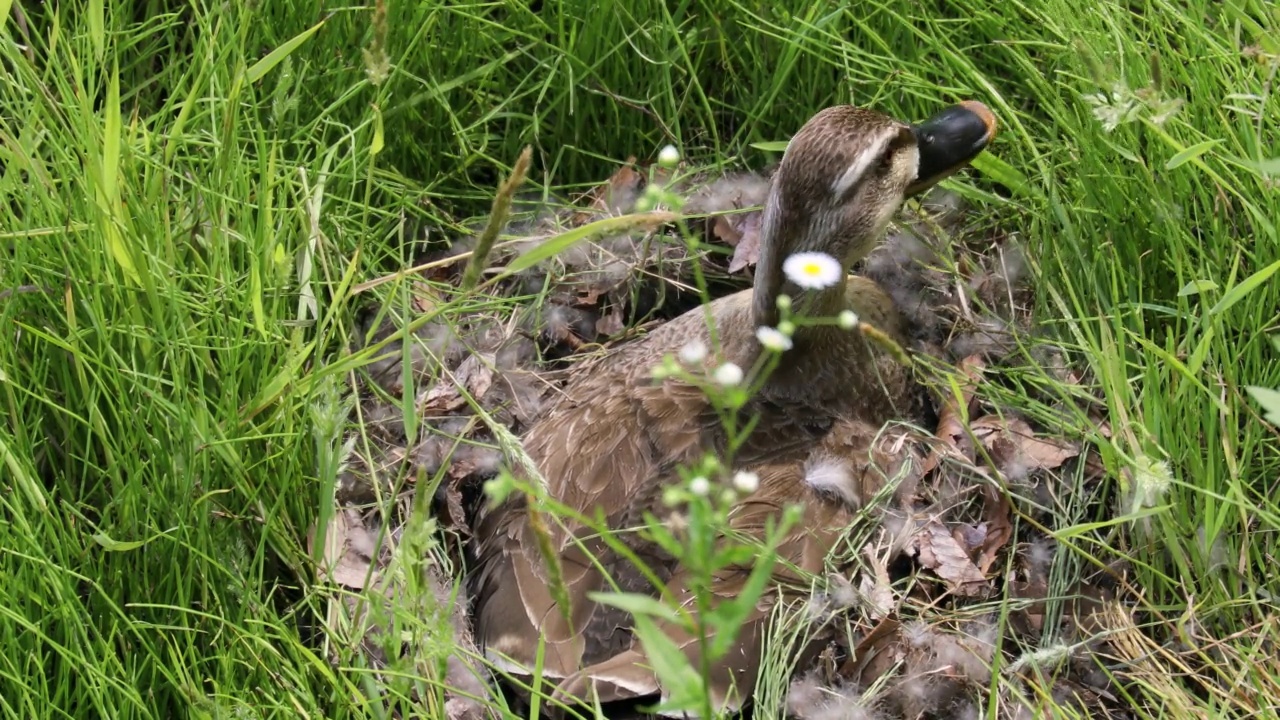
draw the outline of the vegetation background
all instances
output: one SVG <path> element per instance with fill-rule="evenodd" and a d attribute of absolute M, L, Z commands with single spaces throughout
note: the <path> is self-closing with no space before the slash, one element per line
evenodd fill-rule
<path fill-rule="evenodd" d="M 1115 534 L 1112 548 L 1077 542 L 1079 525 L 1058 530 L 1082 560 L 1128 555 L 1157 638 L 1217 638 L 1182 709 L 1200 717 L 1278 713 L 1280 666 L 1276 664 L 1280 456 L 1277 452 L 1280 308 L 1280 101 L 1280 9 L 1264 0 L 1100 0 L 788 2 L 610 0 L 342 3 L 336 2 L 0 1 L 0 413 L 0 715 L 17 718 L 377 717 L 373 676 L 355 665 L 330 666 L 313 636 L 323 598 L 313 591 L 306 532 L 331 502 L 335 440 L 330 398 L 359 360 L 343 354 L 351 329 L 351 283 L 393 272 L 412 258 L 406 227 L 484 212 L 495 183 L 526 144 L 534 146 L 534 182 L 585 186 L 603 179 L 628 156 L 652 157 L 668 141 L 702 164 L 759 166 L 777 157 L 751 144 L 783 140 L 820 106 L 849 101 L 917 119 L 952 101 L 978 98 L 996 111 L 1005 130 L 962 186 L 1029 245 L 1043 324 L 1090 370 L 1106 403 L 1111 437 L 1097 435 L 1109 471 L 1122 487 L 1154 488 L 1145 533 Z M 1142 714 L 1167 717 L 1156 692 L 1131 698 Z"/>

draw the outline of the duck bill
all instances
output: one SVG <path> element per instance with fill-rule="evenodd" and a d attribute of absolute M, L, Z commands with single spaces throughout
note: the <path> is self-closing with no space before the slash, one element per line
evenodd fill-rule
<path fill-rule="evenodd" d="M 996 135 L 997 122 L 993 113 L 983 104 L 977 101 L 966 101 L 945 109 L 911 128 L 917 139 L 919 150 L 919 166 L 916 179 L 907 189 L 907 196 L 919 194 L 963 168 L 985 149 Z"/>

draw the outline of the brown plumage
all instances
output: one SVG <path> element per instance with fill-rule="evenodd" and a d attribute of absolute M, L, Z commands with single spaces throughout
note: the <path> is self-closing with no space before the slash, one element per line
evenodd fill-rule
<path fill-rule="evenodd" d="M 727 437 L 703 390 L 678 380 L 653 381 L 652 369 L 691 341 L 715 348 L 705 320 L 711 315 L 719 344 L 704 361 L 708 372 L 726 360 L 746 369 L 755 367 L 762 351 L 755 329 L 778 324 L 777 297 L 784 292 L 806 316 L 833 316 L 848 308 L 891 337 L 902 337 L 891 299 L 873 283 L 855 278 L 824 289 L 804 290 L 783 275 L 783 261 L 795 252 L 818 251 L 838 259 L 844 271 L 870 251 L 906 195 L 928 187 L 975 156 L 990 139 L 995 123 L 986 107 L 973 103 L 951 108 L 916 128 L 873 111 L 843 105 L 820 111 L 794 136 L 774 177 L 762 220 L 761 251 L 753 289 L 725 297 L 673 320 L 638 341 L 626 344 L 579 368 L 549 412 L 526 435 L 523 445 L 547 482 L 547 495 L 585 515 L 603 514 L 612 529 L 642 526 L 645 512 L 666 516 L 660 497 L 680 466 L 700 460 L 708 450 L 724 452 Z M 766 519 L 791 502 L 804 502 L 805 519 L 779 549 L 779 557 L 808 573 L 819 573 L 828 550 L 851 517 L 848 505 L 866 498 L 863 482 L 874 475 L 871 438 L 886 419 L 912 416 L 919 393 L 907 370 L 886 356 L 862 332 L 824 325 L 798 327 L 790 348 L 742 413 L 757 420 L 754 430 L 733 456 L 735 468 L 752 468 L 760 477 L 759 490 L 735 507 L 730 525 L 748 535 L 761 536 Z M 567 522 L 549 528 L 570 597 L 569 623 L 554 602 L 521 496 L 485 514 L 478 520 L 475 574 L 477 637 L 489 658 L 510 672 L 532 669 L 540 638 L 545 641 L 544 676 L 559 683 L 559 694 L 587 698 L 592 685 L 603 702 L 661 693 L 633 639 L 626 613 L 591 603 L 587 593 L 610 589 L 598 567 L 583 553 L 590 552 L 625 591 L 651 593 L 655 590 L 590 531 Z M 736 708 L 753 688 L 768 607 L 761 607 L 722 666 L 713 669 L 712 688 L 717 703 Z M 820 457 L 844 458 L 850 465 L 845 488 L 820 495 L 806 481 L 806 463 Z M 656 570 L 678 599 L 686 600 L 679 570 L 659 550 L 628 541 L 636 553 Z M 717 577 L 714 593 L 732 597 L 751 568 L 738 568 Z M 697 643 L 667 628 L 688 653 L 696 653 Z M 781 568 L 774 576 L 780 587 L 797 578 Z"/>

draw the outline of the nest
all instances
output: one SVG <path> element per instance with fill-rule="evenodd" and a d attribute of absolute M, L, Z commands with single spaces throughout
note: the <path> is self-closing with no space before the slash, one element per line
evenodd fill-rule
<path fill-rule="evenodd" d="M 910 349 L 938 372 L 958 379 L 937 392 L 937 427 L 890 426 L 880 435 L 877 453 L 892 458 L 881 494 L 861 511 L 868 521 L 832 554 L 831 573 L 792 618 L 824 631 L 828 646 L 815 667 L 790 668 L 784 642 L 774 652 L 787 677 L 761 684 L 756 707 L 809 720 L 900 717 L 978 717 L 994 687 L 1001 718 L 1039 717 L 1046 704 L 1123 717 L 1113 675 L 1104 659 L 1106 630 L 1130 614 L 1114 601 L 1120 570 L 1099 571 L 1065 598 L 1053 594 L 1055 569 L 1067 566 L 1047 533 L 1069 497 L 1095 497 L 1104 504 L 1101 463 L 1064 417 L 1097 417 L 1082 377 L 1053 345 L 1034 338 L 1028 262 L 1015 234 L 992 227 L 951 193 L 937 189 L 905 211 L 881 245 L 856 269 L 889 291 L 909 328 Z M 628 165 L 591 193 L 566 203 L 526 197 L 490 262 L 482 295 L 455 293 L 473 239 L 463 237 L 423 257 L 425 270 L 409 277 L 401 303 L 366 310 L 353 349 L 381 346 L 353 389 L 360 409 L 338 495 L 340 511 L 329 529 L 327 580 L 352 592 L 333 601 L 329 632 L 375 606 L 396 602 L 405 584 L 389 575 L 413 497 L 438 526 L 438 561 L 418 569 L 452 625 L 454 653 L 439 677 L 447 687 L 445 712 L 451 717 L 485 717 L 497 690 L 471 642 L 465 597 L 454 598 L 451 568 L 464 564 L 469 518 L 487 480 L 520 455 L 516 439 L 537 418 L 576 360 L 697 305 L 696 276 L 701 273 L 714 296 L 746 289 L 758 257 L 760 212 L 769 184 L 768 173 L 671 178 Z M 671 224 L 639 224 L 586 241 L 517 273 L 503 275 L 505 263 L 567 229 L 631 212 L 655 179 L 686 198 L 683 212 L 700 244 L 689 244 Z M 1073 393 L 1040 393 L 1004 379 L 1029 363 Z M 367 638 L 387 629 L 374 621 L 341 638 L 383 668 L 391 659 Z M 999 400 L 1018 394 L 1034 396 L 1040 409 L 1033 417 Z M 406 428 L 406 405 L 417 422 Z"/>

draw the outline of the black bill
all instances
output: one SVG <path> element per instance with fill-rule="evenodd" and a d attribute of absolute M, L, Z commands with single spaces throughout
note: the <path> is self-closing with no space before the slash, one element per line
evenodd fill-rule
<path fill-rule="evenodd" d="M 993 113 L 979 101 L 964 101 L 939 112 L 927 120 L 911 127 L 917 139 L 920 155 L 917 177 L 907 190 L 909 196 L 921 193 L 964 167 L 985 149 L 996 135 L 997 122 Z"/>

